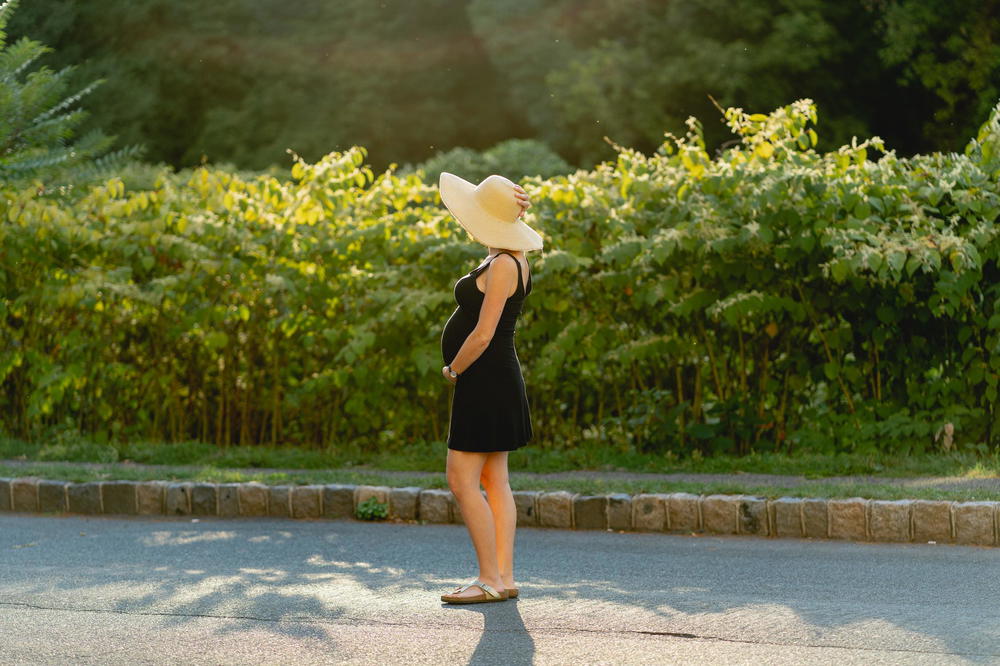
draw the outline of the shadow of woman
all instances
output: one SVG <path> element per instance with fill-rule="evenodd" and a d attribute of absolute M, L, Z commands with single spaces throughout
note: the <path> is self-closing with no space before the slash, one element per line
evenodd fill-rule
<path fill-rule="evenodd" d="M 470 666 L 478 664 L 497 664 L 501 663 L 516 666 L 532 664 L 534 659 L 535 645 L 524 623 L 517 606 L 518 599 L 512 599 L 504 602 L 496 603 L 457 605 L 442 603 L 442 607 L 458 612 L 463 611 L 480 612 L 484 618 L 483 630 L 479 641 L 468 662 Z"/>

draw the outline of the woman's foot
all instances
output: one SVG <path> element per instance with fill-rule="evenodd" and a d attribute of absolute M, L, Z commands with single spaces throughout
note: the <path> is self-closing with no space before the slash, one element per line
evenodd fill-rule
<path fill-rule="evenodd" d="M 461 592 L 458 592 L 465 584 L 458 586 L 447 595 L 450 597 L 460 598 L 473 597 L 477 597 L 484 594 L 483 589 L 475 585 L 470 586 L 469 588 Z M 490 580 L 480 577 L 476 579 L 490 586 L 503 596 L 505 592 L 505 587 L 499 579 Z"/>

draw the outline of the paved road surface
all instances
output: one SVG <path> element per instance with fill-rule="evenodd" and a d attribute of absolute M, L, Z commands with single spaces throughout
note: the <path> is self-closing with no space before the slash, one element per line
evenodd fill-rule
<path fill-rule="evenodd" d="M 133 518 L 0 514 L 0 663 L 95 664 L 193 663 L 352 664 L 575 664 L 757 663 L 902 664 L 1000 663 L 1000 549 L 937 545 L 902 545 L 519 528 L 518 536 L 519 601 L 465 606 L 442 605 L 438 595 L 474 576 L 473 551 L 463 526 L 254 519 Z"/>

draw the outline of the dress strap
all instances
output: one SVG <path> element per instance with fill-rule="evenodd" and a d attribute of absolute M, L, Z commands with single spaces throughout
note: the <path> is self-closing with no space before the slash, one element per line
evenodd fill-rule
<path fill-rule="evenodd" d="M 514 259 L 515 263 L 517 267 L 518 275 L 518 289 L 524 292 L 525 288 L 522 277 L 521 272 L 520 263 L 514 255 L 508 252 L 500 251 L 487 263 L 491 263 L 500 254 L 506 254 Z"/>
<path fill-rule="evenodd" d="M 520 262 L 509 252 L 502 251 L 491 257 L 487 262 L 473 270 L 471 274 L 476 275 L 487 267 L 501 254 L 506 254 L 514 259 L 517 267 L 518 275 L 518 287 L 523 293 L 525 290 L 525 286 L 522 281 Z M 530 274 L 529 276 L 529 284 L 530 282 Z"/>

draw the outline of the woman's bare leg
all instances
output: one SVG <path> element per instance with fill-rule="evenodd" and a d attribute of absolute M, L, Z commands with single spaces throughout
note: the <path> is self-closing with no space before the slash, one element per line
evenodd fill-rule
<path fill-rule="evenodd" d="M 487 494 L 487 500 L 493 515 L 495 530 L 495 538 L 499 573 L 505 588 L 515 587 L 513 576 L 513 561 L 517 512 L 509 482 L 508 469 L 508 451 L 489 453 L 481 475 L 481 480 Z"/>
<path fill-rule="evenodd" d="M 469 532 L 476 552 L 479 569 L 478 579 L 502 593 L 505 589 L 499 573 L 495 530 L 493 516 L 489 505 L 480 490 L 480 478 L 488 453 L 458 451 L 449 448 L 446 469 L 448 483 L 458 502 L 464 522 Z M 458 596 L 475 596 L 482 594 L 482 590 L 474 586 Z"/>

